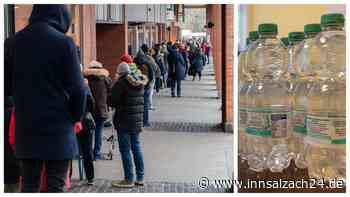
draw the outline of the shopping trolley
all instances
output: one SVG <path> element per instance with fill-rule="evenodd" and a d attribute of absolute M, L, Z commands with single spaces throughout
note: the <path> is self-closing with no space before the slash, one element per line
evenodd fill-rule
<path fill-rule="evenodd" d="M 108 121 L 112 122 L 109 126 L 110 127 L 112 131 L 111 135 L 107 136 L 108 135 L 104 134 L 102 139 L 104 143 L 105 142 L 108 143 L 108 152 L 103 154 L 104 155 L 104 159 L 109 160 L 113 160 L 113 156 L 116 152 L 117 136 L 117 132 L 115 128 L 113 123 L 114 110 L 110 110 L 111 112 L 110 119 L 107 119 L 106 122 Z"/>

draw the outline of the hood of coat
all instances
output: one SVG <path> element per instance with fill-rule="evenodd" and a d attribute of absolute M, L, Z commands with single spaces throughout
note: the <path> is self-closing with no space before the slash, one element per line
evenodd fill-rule
<path fill-rule="evenodd" d="M 129 83 L 130 84 L 135 87 L 142 86 L 140 85 L 145 86 L 147 84 L 148 80 L 146 76 L 141 74 L 142 75 L 128 74 L 126 77 L 126 79 Z"/>
<path fill-rule="evenodd" d="M 88 77 L 89 76 L 95 76 L 108 77 L 109 75 L 109 71 L 103 68 L 95 67 L 91 67 L 89 68 L 85 68 L 84 71 L 84 76 Z"/>
<path fill-rule="evenodd" d="M 69 12 L 67 6 L 62 4 L 58 5 L 52 4 L 41 4 L 37 5 L 34 5 L 33 8 L 31 15 L 29 19 L 29 24 L 33 24 L 39 22 L 45 22 L 56 29 L 57 30 L 63 33 L 67 33 L 71 23 L 71 17 Z"/>

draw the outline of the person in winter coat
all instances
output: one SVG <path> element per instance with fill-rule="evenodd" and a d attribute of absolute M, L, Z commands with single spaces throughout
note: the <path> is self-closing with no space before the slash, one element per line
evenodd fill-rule
<path fill-rule="evenodd" d="M 149 55 L 147 55 L 149 50 L 147 45 L 143 44 L 134 59 L 134 61 L 139 67 L 139 68 L 144 75 L 148 77 L 148 82 L 145 87 L 144 90 L 144 117 L 143 119 L 144 123 L 144 127 L 148 127 L 150 126 L 149 117 L 149 111 L 151 108 L 151 104 L 152 100 L 151 99 L 155 81 L 156 75 L 156 70 L 157 66 Z"/>
<path fill-rule="evenodd" d="M 156 76 L 156 82 L 155 84 L 156 92 L 159 93 L 159 90 L 162 84 L 162 82 L 165 76 L 165 69 L 163 59 L 161 54 L 160 53 L 160 45 L 155 45 L 155 46 L 152 50 L 152 56 L 156 63 L 158 68 L 159 72 Z"/>
<path fill-rule="evenodd" d="M 179 51 L 182 56 L 185 63 L 186 68 L 185 73 L 185 77 L 187 76 L 188 70 L 188 54 L 187 49 L 185 45 L 186 44 L 181 43 L 183 44 L 180 44 L 179 49 Z"/>
<path fill-rule="evenodd" d="M 86 110 L 83 117 L 82 124 L 82 130 L 78 133 L 77 134 L 77 138 L 80 146 L 81 154 L 83 158 L 83 161 L 85 173 L 87 180 L 87 184 L 89 185 L 93 185 L 94 183 L 94 175 L 93 152 L 92 148 L 93 138 L 93 134 L 96 127 L 95 122 L 92 115 L 93 110 L 95 105 L 95 101 L 92 95 L 88 86 L 88 81 L 86 78 L 85 81 L 88 91 L 87 95 Z"/>
<path fill-rule="evenodd" d="M 108 70 L 104 69 L 101 63 L 96 61 L 91 61 L 88 67 L 84 69 L 84 75 L 88 80 L 89 86 L 91 90 L 93 96 L 95 100 L 95 106 L 94 110 L 92 114 L 94 118 L 96 126 L 95 132 L 94 155 L 94 160 L 98 160 L 101 159 L 101 154 L 102 140 L 104 124 L 105 121 L 108 117 L 108 113 L 107 98 L 110 88 L 112 81 L 109 75 Z"/>
<path fill-rule="evenodd" d="M 127 64 L 123 62 L 118 66 L 118 73 L 119 77 L 115 84 L 113 85 L 109 102 L 116 110 L 113 120 L 114 125 L 117 130 L 120 154 L 122 159 L 124 172 L 124 180 L 120 181 L 113 181 L 112 185 L 116 187 L 132 187 L 135 185 L 144 185 L 144 164 L 139 135 L 142 130 L 143 125 L 144 99 L 144 87 L 147 83 L 147 77 L 143 75 L 139 76 L 136 76 L 131 73 Z M 136 168 L 136 182 L 134 179 L 133 160 Z"/>
<path fill-rule="evenodd" d="M 203 69 L 206 63 L 206 58 L 203 53 L 202 53 L 200 49 L 197 48 L 194 53 L 192 57 L 191 58 L 191 67 L 193 68 L 189 68 L 194 70 L 192 72 L 193 76 L 193 81 L 194 81 L 197 74 L 198 74 L 199 78 L 199 82 L 201 80 L 202 72 Z"/>
<path fill-rule="evenodd" d="M 181 97 L 181 81 L 185 79 L 186 71 L 186 67 L 185 62 L 182 55 L 179 53 L 178 48 L 174 45 L 168 48 L 170 53 L 168 57 L 169 69 L 168 74 L 169 72 L 169 77 L 171 80 L 171 96 L 174 97 L 175 97 L 175 88 L 176 86 L 177 93 L 177 97 Z"/>
<path fill-rule="evenodd" d="M 66 35 L 70 25 L 70 15 L 68 9 L 65 5 L 34 5 L 27 26 L 6 41 L 5 46 L 6 55 L 5 66 L 5 96 L 13 96 L 14 104 L 16 109 L 15 116 L 16 125 L 15 138 L 15 156 L 21 163 L 23 181 L 22 192 L 40 192 L 40 173 L 43 162 L 47 171 L 47 182 L 48 192 L 64 192 L 67 173 L 70 162 L 78 153 L 77 142 L 74 129 L 83 116 L 86 99 L 86 90 L 79 64 L 76 46 L 73 40 Z"/>
<path fill-rule="evenodd" d="M 7 193 L 18 193 L 19 191 L 19 186 L 20 168 L 17 160 L 15 157 L 15 151 L 12 145 L 11 137 L 11 133 L 10 129 L 13 129 L 11 124 L 13 123 L 13 115 L 14 109 L 13 100 L 11 96 L 7 96 L 6 98 L 5 96 L 4 123 L 5 121 L 4 128 L 5 132 L 4 133 L 4 192 Z M 5 54 L 5 58 L 6 60 L 6 56 Z"/>

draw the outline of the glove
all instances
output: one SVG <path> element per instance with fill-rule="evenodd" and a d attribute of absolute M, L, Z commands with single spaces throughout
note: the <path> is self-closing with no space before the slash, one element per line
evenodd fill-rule
<path fill-rule="evenodd" d="M 82 129 L 82 124 L 79 120 L 79 122 L 76 122 L 74 125 L 74 130 L 77 135 Z"/>

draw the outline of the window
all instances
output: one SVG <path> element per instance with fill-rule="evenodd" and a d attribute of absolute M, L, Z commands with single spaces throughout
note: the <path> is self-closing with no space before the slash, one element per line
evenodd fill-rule
<path fill-rule="evenodd" d="M 99 23 L 122 23 L 123 19 L 123 5 L 119 5 L 116 4 L 112 5 L 96 5 L 95 9 L 96 11 L 96 22 Z"/>

